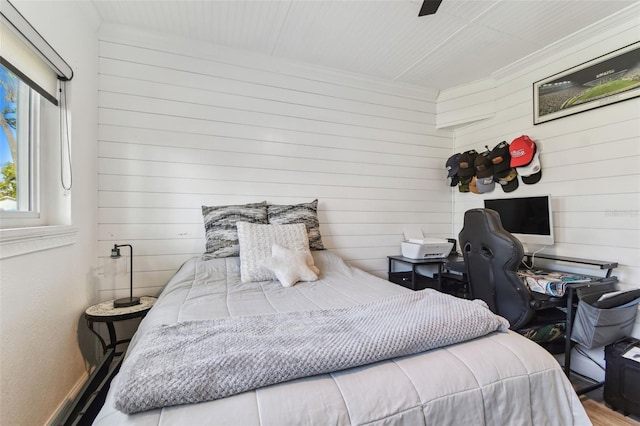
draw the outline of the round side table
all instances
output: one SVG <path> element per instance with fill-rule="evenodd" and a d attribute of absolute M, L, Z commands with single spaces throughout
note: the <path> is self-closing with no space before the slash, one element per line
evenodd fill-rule
<path fill-rule="evenodd" d="M 157 298 L 143 295 L 140 299 L 141 303 L 137 305 L 120 308 L 114 308 L 113 304 L 114 300 L 111 300 L 94 305 L 86 309 L 84 316 L 87 321 L 87 325 L 91 332 L 97 336 L 103 348 L 105 354 L 109 348 L 115 349 L 118 345 L 129 342 L 131 338 L 118 340 L 116 334 L 114 324 L 115 322 L 144 317 L 156 302 Z M 106 324 L 109 334 L 109 343 L 107 344 L 105 340 L 94 328 L 95 322 L 102 322 Z M 115 355 L 120 355 L 124 352 L 116 352 Z"/>

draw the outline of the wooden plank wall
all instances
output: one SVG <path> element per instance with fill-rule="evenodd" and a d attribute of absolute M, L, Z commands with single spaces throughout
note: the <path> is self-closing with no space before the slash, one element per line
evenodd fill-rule
<path fill-rule="evenodd" d="M 386 255 L 398 254 L 404 228 L 418 225 L 427 235 L 445 237 L 451 234 L 452 204 L 443 166 L 452 150 L 452 132 L 435 128 L 435 93 L 281 61 L 186 40 L 172 39 L 123 27 L 103 27 L 99 36 L 99 252 L 106 266 L 108 253 L 114 243 L 131 243 L 134 247 L 135 288 L 137 294 L 157 294 L 184 260 L 202 253 L 205 245 L 201 205 L 219 205 L 263 201 L 279 204 L 307 202 L 318 197 L 321 231 L 325 246 L 353 264 L 380 276 L 386 276 Z M 101 281 L 102 298 L 121 296 L 129 284 L 126 276 L 113 277 L 109 269 Z"/>
<path fill-rule="evenodd" d="M 495 89 L 487 89 L 487 110 L 493 111 L 495 117 L 455 130 L 455 148 L 461 152 L 471 148 L 481 151 L 487 145 L 491 148 L 503 140 L 510 141 L 523 134 L 529 135 L 539 147 L 542 167 L 542 180 L 534 185 L 521 185 L 516 191 L 506 194 L 499 188 L 488 194 L 477 195 L 454 192 L 454 234 L 462 228 L 464 212 L 469 208 L 482 207 L 484 198 L 551 194 L 553 201 L 555 245 L 544 248 L 544 252 L 568 256 L 620 262 L 620 266 L 615 272 L 622 284 L 635 287 L 640 286 L 640 135 L 640 99 L 634 99 L 533 126 L 532 113 L 532 83 L 636 41 L 639 28 L 637 18 L 629 21 L 609 22 L 597 31 L 598 37 L 587 37 L 581 34 L 510 67 L 496 76 Z M 447 100 L 449 120 L 455 122 L 452 105 L 457 104 L 460 114 L 466 114 L 472 106 L 477 106 L 478 96 L 472 93 L 467 97 L 457 95 Z M 532 245 L 531 250 L 542 249 Z M 560 265 L 565 269 L 571 265 Z"/>

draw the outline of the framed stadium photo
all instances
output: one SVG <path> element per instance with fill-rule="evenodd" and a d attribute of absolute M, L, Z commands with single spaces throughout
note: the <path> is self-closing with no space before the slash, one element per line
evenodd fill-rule
<path fill-rule="evenodd" d="M 632 44 L 534 83 L 533 88 L 534 110 L 534 125 L 640 96 L 640 41 Z"/>

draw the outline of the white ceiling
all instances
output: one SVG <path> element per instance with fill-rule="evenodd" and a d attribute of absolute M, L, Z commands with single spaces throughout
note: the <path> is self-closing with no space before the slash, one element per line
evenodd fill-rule
<path fill-rule="evenodd" d="M 209 0 L 92 0 L 103 21 L 143 28 L 316 65 L 434 89 L 446 89 L 490 76 L 494 72 L 534 52 L 638 2 L 638 0 L 443 0 L 436 15 L 417 17 L 422 0 L 239 0 L 231 1 Z"/>

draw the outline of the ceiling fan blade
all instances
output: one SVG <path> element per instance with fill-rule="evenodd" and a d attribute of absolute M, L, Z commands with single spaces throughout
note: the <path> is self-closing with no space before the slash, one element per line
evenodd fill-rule
<path fill-rule="evenodd" d="M 423 4 L 422 5 L 418 16 L 423 16 L 428 15 L 435 14 L 439 7 L 442 1 L 443 0 L 424 0 Z"/>

